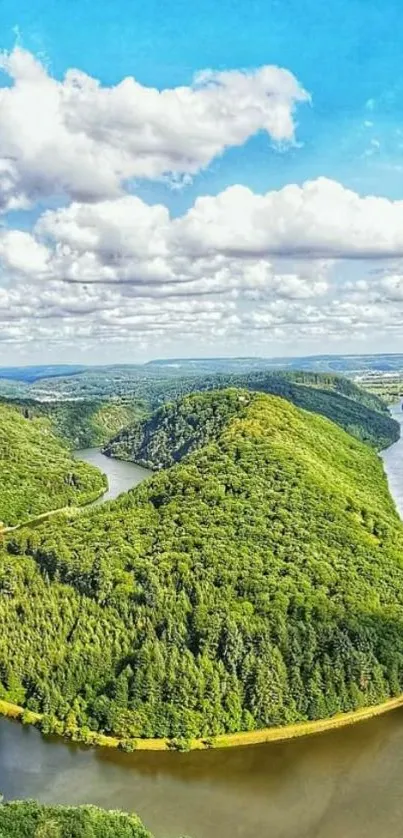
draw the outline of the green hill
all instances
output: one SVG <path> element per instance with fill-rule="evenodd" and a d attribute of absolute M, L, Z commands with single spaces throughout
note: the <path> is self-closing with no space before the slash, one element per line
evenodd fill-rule
<path fill-rule="evenodd" d="M 329 373 L 255 369 L 246 372 L 243 365 L 228 365 L 234 371 L 222 372 L 209 372 L 209 363 L 196 374 L 191 374 L 192 365 L 157 366 L 149 365 L 139 366 L 94 368 L 66 378 L 58 377 L 37 381 L 24 391 L 25 396 L 12 402 L 27 416 L 48 416 L 54 429 L 72 447 L 87 447 L 103 445 L 125 428 L 135 423 L 160 406 L 192 393 L 234 387 L 279 395 L 299 406 L 325 416 L 364 441 L 379 449 L 386 447 L 398 439 L 399 427 L 391 418 L 383 401 L 376 396 L 358 387 L 349 379 Z"/>
<path fill-rule="evenodd" d="M 155 469 L 166 467 L 179 460 L 184 454 L 217 437 L 227 419 L 240 409 L 239 400 L 234 396 L 235 390 L 227 392 L 223 399 L 221 390 L 210 393 L 196 393 L 160 407 L 151 417 L 139 420 L 124 428 L 105 445 L 103 452 L 109 456 L 136 462 L 141 465 Z M 367 406 L 366 402 L 376 406 L 378 400 L 361 391 L 348 381 L 331 376 L 309 375 L 310 386 L 290 381 L 285 377 L 263 375 L 253 377 L 252 384 L 248 376 L 251 392 L 259 390 L 281 396 L 300 407 L 325 416 L 335 422 L 351 434 L 379 449 L 385 448 L 399 439 L 400 427 L 383 408 L 379 411 Z M 245 391 L 242 398 L 245 404 L 252 398 Z M 305 380 L 307 375 L 301 372 L 300 379 Z M 323 389 L 327 379 L 329 385 L 328 389 Z"/>
<path fill-rule="evenodd" d="M 74 738 L 94 729 L 125 737 L 189 738 L 328 717 L 335 713 L 374 704 L 403 691 L 403 528 L 389 494 L 381 461 L 375 452 L 324 418 L 300 410 L 284 400 L 262 394 L 206 393 L 204 409 L 221 416 L 208 442 L 167 470 L 160 472 L 126 495 L 69 521 L 61 518 L 13 536 L 1 558 L 0 595 L 0 697 L 44 714 L 44 729 L 58 731 Z"/>
<path fill-rule="evenodd" d="M 0 807 L 0 838 L 152 838 L 151 834 L 145 828 L 137 816 L 125 814 L 117 811 L 108 812 L 93 806 L 72 807 L 68 806 L 47 806 L 31 801 L 4 802 Z"/>
<path fill-rule="evenodd" d="M 26 418 L 49 418 L 53 431 L 59 436 L 73 449 L 96 447 L 103 445 L 122 428 L 145 416 L 146 412 L 144 403 L 135 399 L 111 399 L 107 401 L 98 399 L 70 401 L 40 401 L 26 398 L 12 399 L 0 398 L 0 404 L 7 404 L 15 408 Z"/>
<path fill-rule="evenodd" d="M 106 487 L 105 479 L 98 470 L 84 463 L 74 460 L 64 444 L 53 434 L 48 421 L 39 419 L 30 420 L 23 417 L 19 411 L 9 406 L 0 405 L 0 462 L 1 478 L 0 501 L 0 521 L 7 525 L 20 523 L 50 510 L 65 506 L 85 504 L 98 496 Z"/>
<path fill-rule="evenodd" d="M 136 423 L 124 429 L 104 447 L 103 453 L 119 459 L 130 460 L 151 469 L 165 468 L 182 459 L 185 455 L 218 438 L 226 423 L 235 415 L 244 415 L 249 404 L 254 397 L 252 393 L 232 389 L 228 390 L 192 394 L 160 408 L 150 418 Z"/>

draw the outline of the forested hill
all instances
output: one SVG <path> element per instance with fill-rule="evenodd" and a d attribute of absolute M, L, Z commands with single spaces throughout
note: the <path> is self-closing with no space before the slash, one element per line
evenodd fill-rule
<path fill-rule="evenodd" d="M 103 449 L 105 454 L 121 459 L 130 460 L 154 469 L 168 466 L 210 439 L 215 439 L 234 409 L 239 411 L 239 400 L 234 394 L 236 390 L 228 390 L 221 399 L 222 391 L 196 393 L 161 407 L 149 418 L 137 421 L 120 431 Z M 327 389 L 290 382 L 286 377 L 263 376 L 258 380 L 254 379 L 251 391 L 261 390 L 279 395 L 298 406 L 327 417 L 358 438 L 380 450 L 387 447 L 399 438 L 399 425 L 385 412 L 371 409 L 357 399 L 361 397 L 361 391 L 349 382 L 329 377 L 329 381 L 341 390 L 345 389 L 352 395 L 347 397 L 334 389 Z M 246 389 L 242 397 L 245 404 L 252 398 Z M 325 376 L 310 376 L 322 384 Z M 363 393 L 363 402 L 368 394 Z M 300 374 L 304 380 L 306 374 Z"/>
<path fill-rule="evenodd" d="M 99 471 L 85 463 L 74 460 L 65 446 L 52 432 L 48 421 L 37 419 L 29 420 L 23 417 L 18 410 L 0 404 L 0 520 L 3 524 L 12 525 L 22 522 L 48 511 L 69 505 L 80 505 L 88 502 L 97 497 L 106 487 L 105 479 Z"/>
<path fill-rule="evenodd" d="M 265 387 L 274 387 L 276 383 L 279 388 L 284 384 L 297 384 L 323 391 L 332 391 L 355 401 L 362 405 L 378 412 L 387 414 L 387 409 L 382 399 L 360 387 L 347 377 L 328 373 L 320 373 L 294 370 L 290 372 L 266 372 L 258 371 L 248 375 L 232 376 L 235 386 L 241 387 L 248 383 L 250 388 L 265 391 Z"/>
<path fill-rule="evenodd" d="M 108 812 L 93 806 L 70 807 L 64 806 L 47 806 L 31 801 L 19 801 L 0 804 L 0 838 L 152 838 L 151 834 L 145 828 L 137 816 L 125 814 L 117 811 Z"/>
<path fill-rule="evenodd" d="M 119 459 L 130 460 L 154 470 L 168 467 L 182 459 L 185 455 L 218 438 L 226 424 L 235 416 L 245 415 L 248 406 L 256 395 L 248 391 L 242 391 L 235 389 L 192 394 L 160 408 L 148 419 L 138 422 L 123 430 L 103 449 L 103 453 Z"/>
<path fill-rule="evenodd" d="M 46 418 L 50 421 L 52 430 L 66 442 L 70 448 L 75 449 L 101 446 L 122 428 L 145 416 L 147 411 L 144 403 L 135 399 L 113 399 L 107 400 L 95 399 L 71 401 L 42 401 L 25 398 L 17 398 L 13 399 L 0 397 L 0 404 L 7 404 L 15 408 L 26 418 Z"/>
<path fill-rule="evenodd" d="M 300 410 L 284 400 L 262 394 L 247 395 L 239 393 L 239 411 L 233 411 L 233 396 L 211 394 L 216 410 L 221 397 L 227 417 L 217 438 L 120 498 L 68 521 L 62 518 L 11 536 L 1 559 L 0 642 L 0 697 L 44 714 L 43 729 L 93 741 L 88 729 L 114 733 L 129 741 L 138 736 L 186 739 L 320 718 L 378 702 L 403 691 L 403 527 L 390 497 L 381 461 L 375 452 L 324 418 Z"/>

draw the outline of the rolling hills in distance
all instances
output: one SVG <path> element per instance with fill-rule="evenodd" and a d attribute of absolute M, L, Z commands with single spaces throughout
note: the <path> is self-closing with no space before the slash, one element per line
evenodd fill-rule
<path fill-rule="evenodd" d="M 148 415 L 159 406 L 192 392 L 233 387 L 245 388 L 279 395 L 300 406 L 328 417 L 361 439 L 380 449 L 389 445 L 398 438 L 399 429 L 388 413 L 387 407 L 380 398 L 358 387 L 349 379 L 327 373 L 251 371 L 240 373 L 225 373 L 157 376 L 134 373 L 131 367 L 127 370 L 110 368 L 106 370 L 40 381 L 37 390 L 30 388 L 27 395 L 0 396 L 0 403 L 12 403 L 26 418 L 39 417 L 49 418 L 53 431 L 73 448 L 103 446 L 123 428 L 129 427 Z M 50 382 L 53 390 L 45 390 Z"/>
<path fill-rule="evenodd" d="M 218 386 L 223 390 L 229 386 L 277 395 L 298 406 L 331 419 L 354 436 L 378 449 L 386 448 L 399 438 L 399 426 L 391 417 L 386 406 L 378 397 L 365 392 L 347 379 L 329 375 L 305 373 L 284 374 L 280 373 L 250 373 L 243 375 L 204 377 L 196 381 L 183 380 L 181 391 L 214 392 L 211 387 Z M 136 462 L 147 467 L 155 468 L 170 465 L 176 459 L 175 446 L 182 452 L 187 445 L 191 449 L 197 441 L 192 421 L 192 407 L 197 401 L 186 400 L 170 402 L 167 397 L 167 403 L 152 415 L 125 427 L 102 449 L 107 455 Z M 161 454 L 158 461 L 153 454 L 158 448 Z M 170 421 L 173 414 L 176 418 L 175 425 Z M 198 433 L 208 432 L 199 427 Z M 178 389 L 176 384 L 175 395 Z"/>
<path fill-rule="evenodd" d="M 135 398 L 105 399 L 96 398 L 85 400 L 66 401 L 62 400 L 44 401 L 29 398 L 10 398 L 0 396 L 0 404 L 11 406 L 18 411 L 26 419 L 40 419 L 47 420 L 54 434 L 61 438 L 71 449 L 89 448 L 103 445 L 120 429 L 147 415 L 148 411 L 145 403 Z"/>
<path fill-rule="evenodd" d="M 85 510 L 74 521 L 57 516 L 33 529 L 24 529 L 6 539 L 1 556 L 0 621 L 5 628 L 0 645 L 0 697 L 41 715 L 43 729 L 92 742 L 98 733 L 113 733 L 131 748 L 140 736 L 187 743 L 200 736 L 207 741 L 220 734 L 329 717 L 337 713 L 375 704 L 403 692 L 403 570 L 401 554 L 403 527 L 390 497 L 381 461 L 373 449 L 333 422 L 273 395 L 234 388 L 191 395 L 151 417 L 155 436 L 136 440 L 151 464 L 165 467 L 137 488 L 98 509 Z M 381 404 L 375 411 L 350 396 L 339 397 L 390 422 Z"/>
<path fill-rule="evenodd" d="M 268 358 L 255 356 L 249 357 L 223 357 L 155 359 L 142 364 L 133 364 L 93 365 L 89 366 L 68 364 L 9 367 L 0 367 L 0 381 L 17 381 L 28 386 L 38 381 L 69 377 L 116 375 L 146 376 L 207 374 L 222 373 L 242 373 L 254 371 L 276 370 L 283 371 L 304 371 L 345 374 L 367 370 L 386 371 L 403 370 L 403 353 L 379 353 L 372 355 L 323 355 L 300 357 L 280 357 Z"/>

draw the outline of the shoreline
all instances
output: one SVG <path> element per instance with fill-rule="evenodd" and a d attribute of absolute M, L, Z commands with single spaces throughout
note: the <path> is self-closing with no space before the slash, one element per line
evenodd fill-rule
<path fill-rule="evenodd" d="M 184 748 L 177 745 L 177 740 L 162 739 L 122 739 L 90 730 L 80 737 L 81 732 L 78 728 L 73 738 L 55 733 L 61 740 L 94 747 L 112 748 L 128 752 L 145 751 L 186 751 L 241 747 L 274 742 L 280 743 L 298 738 L 315 735 L 359 723 L 390 712 L 403 706 L 403 694 L 378 704 L 343 713 L 324 719 L 297 723 L 289 725 L 235 733 L 221 734 L 210 738 L 189 740 Z M 11 719 L 40 728 L 43 714 L 36 713 L 18 705 L 0 699 L 0 716 Z"/>

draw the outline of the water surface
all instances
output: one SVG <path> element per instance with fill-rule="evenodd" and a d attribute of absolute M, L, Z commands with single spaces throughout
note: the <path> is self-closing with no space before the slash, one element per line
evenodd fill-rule
<path fill-rule="evenodd" d="M 387 475 L 390 491 L 393 496 L 400 515 L 403 519 L 403 446 L 402 439 L 401 439 L 382 453 L 382 457 Z M 402 404 L 400 403 L 391 408 L 391 413 L 394 419 L 399 422 L 401 429 L 403 433 L 403 415 Z"/>
<path fill-rule="evenodd" d="M 0 720 L 0 788 L 7 798 L 33 797 L 48 803 L 90 804 L 136 811 L 158 838 L 179 838 L 182 834 L 198 838 L 401 838 L 403 818 L 403 709 L 346 729 L 290 742 L 217 751 L 195 752 L 187 754 L 141 752 L 129 755 L 115 751 L 89 750 L 42 737 L 38 731 L 6 720 Z"/>
<path fill-rule="evenodd" d="M 112 500 L 120 494 L 141 483 L 146 477 L 150 476 L 152 472 L 133 463 L 118 460 L 110 458 L 101 453 L 100 448 L 90 448 L 88 449 L 81 449 L 74 452 L 75 457 L 99 468 L 108 477 L 108 489 L 104 495 L 96 500 L 92 505 L 98 505 L 108 500 Z"/>

